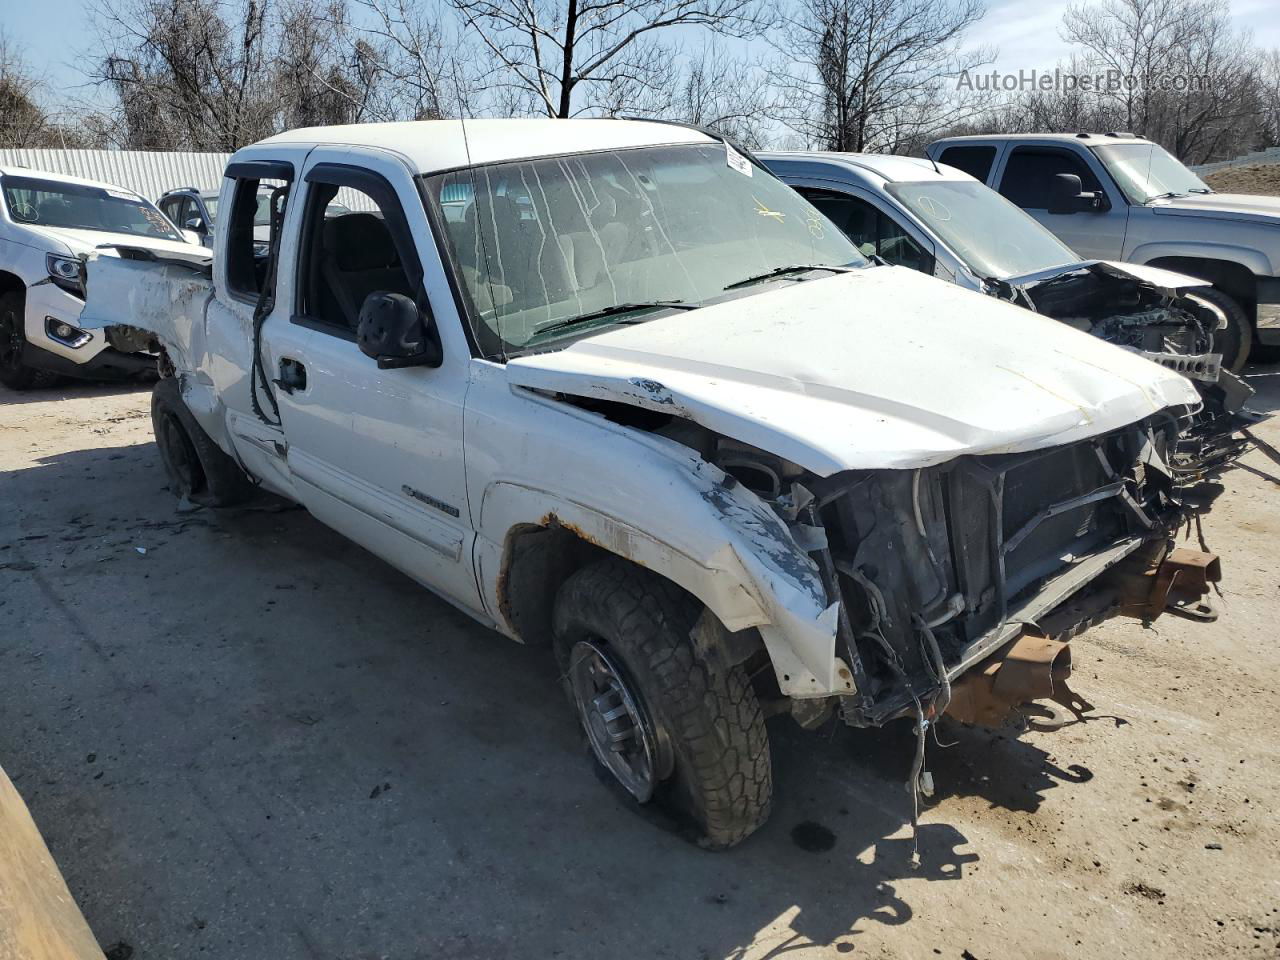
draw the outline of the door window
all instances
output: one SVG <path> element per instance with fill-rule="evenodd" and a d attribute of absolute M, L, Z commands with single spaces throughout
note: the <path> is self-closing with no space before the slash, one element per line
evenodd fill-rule
<path fill-rule="evenodd" d="M 934 267 L 934 257 L 908 234 L 900 224 L 871 204 L 860 198 L 838 192 L 800 187 L 799 192 L 839 227 L 859 248 L 864 255 L 876 254 L 887 262 L 932 274 Z"/>
<path fill-rule="evenodd" d="M 242 300 L 257 301 L 268 284 L 273 287 L 275 280 L 274 269 L 269 256 L 274 237 L 273 231 L 278 231 L 282 223 L 290 186 L 289 181 L 273 177 L 236 177 L 232 196 L 225 247 L 228 290 Z M 277 214 L 274 226 L 270 211 L 274 208 Z M 251 167 L 252 161 L 243 166 Z"/>
<path fill-rule="evenodd" d="M 299 319 L 325 332 L 354 340 L 361 308 L 368 295 L 377 292 L 397 293 L 416 299 L 416 284 L 405 264 L 413 264 L 413 254 L 402 212 L 391 191 L 372 191 L 309 178 L 310 182 L 303 231 L 299 294 Z"/>
<path fill-rule="evenodd" d="M 180 208 L 184 199 L 180 196 L 165 199 L 160 203 L 160 207 L 163 213 L 178 227 L 182 229 L 183 223 Z"/>
<path fill-rule="evenodd" d="M 1083 192 L 1098 191 L 1101 187 L 1097 179 L 1084 161 L 1075 154 L 1065 150 L 1025 147 L 1016 147 L 1009 157 L 1002 176 L 999 192 L 1022 209 L 1044 210 L 1048 208 L 1052 193 L 1054 177 L 1059 174 L 1074 174 L 1080 177 Z"/>
<path fill-rule="evenodd" d="M 940 163 L 949 165 L 964 172 L 985 183 L 990 172 L 996 153 L 995 146 L 953 146 L 945 149 L 939 157 Z"/>

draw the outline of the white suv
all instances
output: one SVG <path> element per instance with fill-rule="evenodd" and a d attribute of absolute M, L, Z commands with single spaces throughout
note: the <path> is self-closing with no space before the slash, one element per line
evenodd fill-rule
<path fill-rule="evenodd" d="M 14 390 L 33 386 L 44 372 L 90 378 L 130 377 L 155 371 L 155 355 L 148 351 L 148 342 L 120 331 L 89 331 L 78 326 L 84 299 L 84 259 L 90 252 L 122 244 L 160 254 L 199 251 L 194 237 L 181 232 L 150 202 L 134 193 L 108 184 L 22 168 L 0 167 L 0 382 Z"/>

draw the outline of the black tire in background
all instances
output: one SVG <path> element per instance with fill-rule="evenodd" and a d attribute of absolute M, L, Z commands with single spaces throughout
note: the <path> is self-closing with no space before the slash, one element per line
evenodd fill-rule
<path fill-rule="evenodd" d="M 1254 340 L 1254 330 L 1245 311 L 1236 300 L 1219 290 L 1205 287 L 1187 291 L 1221 309 L 1226 316 L 1228 324 L 1226 328 L 1213 332 L 1213 351 L 1223 354 L 1223 367 L 1234 373 L 1239 373 L 1247 363 Z"/>
<path fill-rule="evenodd" d="M 220 449 L 195 420 L 183 401 L 178 380 L 170 377 L 158 381 L 153 389 L 151 411 L 154 433 L 171 490 L 177 496 L 205 506 L 215 507 L 232 505 L 248 499 L 254 491 L 254 486 L 239 464 Z"/>
<path fill-rule="evenodd" d="M 39 372 L 25 365 L 22 361 L 25 342 L 24 313 L 25 300 L 21 291 L 10 291 L 0 296 L 0 382 L 10 389 L 20 391 L 29 389 L 37 384 L 41 378 Z"/>
<path fill-rule="evenodd" d="M 640 802 L 658 802 L 691 828 L 697 843 L 707 849 L 725 849 L 742 841 L 768 819 L 772 797 L 771 758 L 763 714 L 746 672 L 741 666 L 716 671 L 696 651 L 689 634 L 702 609 L 697 601 L 674 584 L 625 560 L 611 557 L 578 570 L 564 584 L 557 595 L 554 620 L 557 655 L 566 684 L 598 762 Z M 632 709 L 630 719 L 644 726 L 652 755 L 652 795 L 619 777 L 592 738 L 590 724 L 628 723 L 621 699 Z M 581 676 L 585 657 L 617 676 L 624 691 L 605 703 L 604 722 L 575 690 L 575 670 Z"/>

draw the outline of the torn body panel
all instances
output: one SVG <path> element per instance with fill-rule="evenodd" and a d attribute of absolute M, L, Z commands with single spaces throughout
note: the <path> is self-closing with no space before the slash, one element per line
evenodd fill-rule
<path fill-rule="evenodd" d="M 467 409 L 468 456 L 475 467 L 468 494 L 477 517 L 476 566 L 487 610 L 509 635 L 519 636 L 505 595 L 511 564 L 510 537 L 525 527 L 561 527 L 590 544 L 662 574 L 702 601 L 730 632 L 759 628 L 784 694 L 803 698 L 852 692 L 852 674 L 836 652 L 835 613 L 813 558 L 799 548 L 784 519 L 738 480 L 688 446 L 655 431 L 635 429 L 577 405 L 526 390 L 475 389 L 475 383 L 506 383 L 500 366 L 478 365 Z M 496 424 L 543 422 L 554 415 L 564 427 L 521 449 L 516 457 Z"/>
<path fill-rule="evenodd" d="M 109 335 L 150 336 L 162 347 L 167 375 L 178 377 L 184 401 L 197 421 L 222 450 L 237 459 L 271 491 L 293 498 L 292 479 L 284 462 L 286 447 L 283 431 L 249 414 L 249 377 L 252 364 L 252 334 L 242 317 L 215 296 L 207 258 L 130 256 L 128 248 L 121 248 L 122 257 L 92 255 L 87 262 L 86 301 L 81 319 L 86 329 L 104 329 Z"/>

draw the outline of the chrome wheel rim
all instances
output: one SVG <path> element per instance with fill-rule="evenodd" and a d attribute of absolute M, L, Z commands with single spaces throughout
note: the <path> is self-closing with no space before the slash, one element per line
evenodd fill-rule
<path fill-rule="evenodd" d="M 636 800 L 643 803 L 652 797 L 656 779 L 656 746 L 652 732 L 636 697 L 629 688 L 625 672 L 602 644 L 595 640 L 581 640 L 575 644 L 570 653 L 568 675 L 581 721 L 595 755 L 600 762 Z"/>

